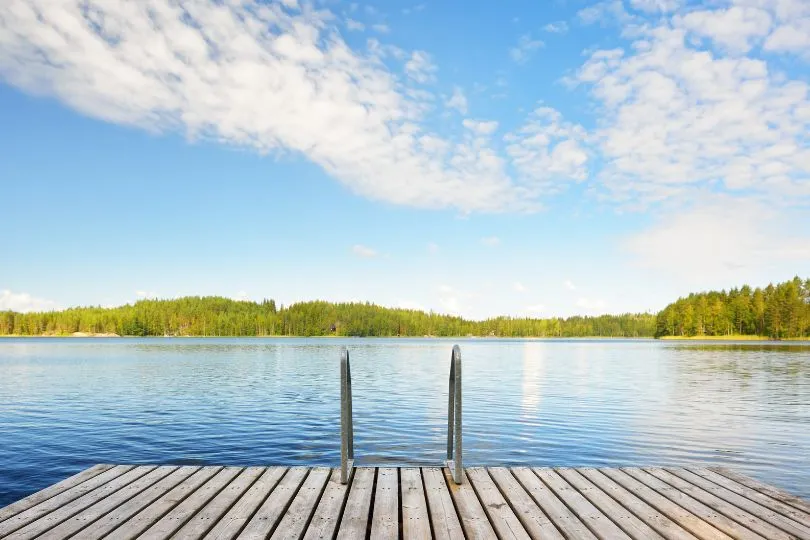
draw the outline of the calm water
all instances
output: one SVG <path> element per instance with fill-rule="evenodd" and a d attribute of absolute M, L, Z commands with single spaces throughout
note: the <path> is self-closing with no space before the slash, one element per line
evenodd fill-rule
<path fill-rule="evenodd" d="M 445 450 L 447 381 L 452 340 L 232 339 L 163 339 L 0 339 L 0 507 L 98 462 L 119 463 L 338 465 L 339 461 L 339 347 L 347 344 L 352 354 L 356 453 L 358 464 L 439 464 Z M 464 364 L 464 464 L 592 466 L 725 464 L 806 497 L 810 496 L 810 346 L 686 344 L 649 341 L 612 341 L 460 340 Z"/>

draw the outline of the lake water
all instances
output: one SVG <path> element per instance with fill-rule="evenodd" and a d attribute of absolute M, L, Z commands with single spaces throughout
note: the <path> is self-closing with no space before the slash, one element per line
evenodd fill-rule
<path fill-rule="evenodd" d="M 95 463 L 286 465 L 339 465 L 339 349 L 345 344 L 351 351 L 354 402 L 355 450 L 358 465 L 401 464 L 440 464 L 445 452 L 450 348 L 457 341 L 463 350 L 464 454 L 465 465 L 599 466 L 721 464 L 810 498 L 810 345 L 731 344 L 609 340 L 257 339 L 0 339 L 0 507 Z"/>

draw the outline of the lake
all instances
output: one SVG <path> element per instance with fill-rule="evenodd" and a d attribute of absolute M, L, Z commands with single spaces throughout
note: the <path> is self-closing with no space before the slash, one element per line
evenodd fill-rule
<path fill-rule="evenodd" d="M 445 458 L 448 380 L 451 345 L 460 343 L 463 360 L 464 465 L 606 466 L 715 464 L 728 466 L 804 497 L 810 497 L 810 344 L 667 342 L 648 340 L 363 339 L 11 338 L 0 340 L 0 507 L 96 463 L 275 465 L 339 465 L 339 350 L 344 344 L 351 352 L 354 404 L 355 450 L 357 465 L 437 465 Z"/>

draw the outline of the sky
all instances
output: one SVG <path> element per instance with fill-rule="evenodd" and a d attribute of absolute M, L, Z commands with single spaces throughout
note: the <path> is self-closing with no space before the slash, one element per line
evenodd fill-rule
<path fill-rule="evenodd" d="M 304 300 L 361 301 L 482 318 L 498 315 L 543 317 L 653 311 L 690 292 L 810 277 L 810 2 L 806 0 L 563 0 L 502 2 L 391 0 L 385 2 L 204 0 L 4 0 L 0 12 L 0 257 L 0 310 L 47 310 L 79 305 L 119 305 L 143 298 L 214 295 L 287 304 Z"/>

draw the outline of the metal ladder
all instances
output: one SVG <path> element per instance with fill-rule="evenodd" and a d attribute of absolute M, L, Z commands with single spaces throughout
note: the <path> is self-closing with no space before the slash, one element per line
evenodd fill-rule
<path fill-rule="evenodd" d="M 461 484 L 463 479 L 462 456 L 462 389 L 461 352 L 458 345 L 454 345 L 452 350 L 449 383 L 448 408 L 447 453 L 446 465 L 449 469 L 453 480 L 457 484 Z M 341 483 L 347 484 L 354 464 L 353 428 L 351 374 L 348 348 L 344 347 L 341 350 L 341 467 Z"/>

